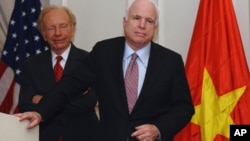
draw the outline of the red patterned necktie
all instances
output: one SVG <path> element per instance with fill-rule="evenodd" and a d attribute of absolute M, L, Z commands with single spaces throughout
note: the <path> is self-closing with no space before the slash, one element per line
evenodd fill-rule
<path fill-rule="evenodd" d="M 137 99 L 138 83 L 138 66 L 136 61 L 137 57 L 138 57 L 136 53 L 133 53 L 132 56 L 131 60 L 126 71 L 125 78 L 125 87 L 126 91 L 127 99 L 128 104 L 129 112 L 131 112 L 135 104 Z"/>
<path fill-rule="evenodd" d="M 61 65 L 60 66 L 60 61 L 63 59 L 62 56 L 57 56 L 56 59 L 57 59 L 56 63 L 54 67 L 54 72 L 55 80 L 58 81 L 59 81 L 63 73 L 63 69 Z"/>

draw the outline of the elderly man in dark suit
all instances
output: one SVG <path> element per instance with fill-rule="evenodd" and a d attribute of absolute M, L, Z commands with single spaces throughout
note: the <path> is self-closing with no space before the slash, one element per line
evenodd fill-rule
<path fill-rule="evenodd" d="M 21 112 L 29 111 L 33 111 L 37 109 L 37 105 L 40 103 L 41 99 L 48 96 L 51 90 L 58 82 L 62 73 L 66 74 L 76 69 L 88 54 L 86 51 L 76 48 L 71 41 L 75 32 L 76 19 L 72 12 L 68 8 L 53 5 L 46 7 L 42 10 L 38 20 L 38 28 L 46 41 L 48 42 L 50 49 L 38 55 L 29 58 L 24 64 L 21 76 L 22 80 L 19 98 L 19 108 Z M 50 120 L 40 123 L 40 141 L 85 141 L 83 140 L 91 141 L 95 140 L 98 127 L 98 119 L 94 109 L 97 101 L 94 91 L 92 89 L 89 93 L 81 91 L 74 92 L 76 96 L 74 96 L 65 101 L 62 107 L 58 112 L 54 113 Z M 53 104 L 48 107 L 44 106 L 48 112 Z M 58 70 L 59 69 L 61 74 L 57 74 L 54 70 Z M 56 61 L 59 55 L 60 60 Z"/>
<path fill-rule="evenodd" d="M 157 140 L 164 141 L 172 141 L 174 135 L 182 129 L 190 120 L 194 112 L 191 96 L 185 73 L 184 64 L 180 55 L 152 41 L 157 27 L 158 19 L 158 9 L 154 0 L 129 0 L 126 14 L 123 20 L 123 24 L 125 37 L 120 37 L 104 40 L 97 43 L 86 59 L 79 67 L 77 72 L 64 75 L 63 79 L 58 86 L 52 93 L 51 97 L 42 100 L 40 105 L 36 112 L 19 113 L 20 120 L 26 119 L 30 119 L 29 129 L 38 124 L 42 120 L 48 120 L 52 114 L 60 109 L 66 99 L 72 96 L 71 91 L 83 90 L 93 84 L 95 88 L 99 103 L 100 123 L 99 141 L 153 141 Z M 51 112 L 45 111 L 44 104 L 49 108 L 47 103 L 54 99 L 58 99 L 54 107 L 52 107 Z M 129 63 L 132 59 L 132 65 Z M 126 73 L 129 69 L 130 73 Z"/>

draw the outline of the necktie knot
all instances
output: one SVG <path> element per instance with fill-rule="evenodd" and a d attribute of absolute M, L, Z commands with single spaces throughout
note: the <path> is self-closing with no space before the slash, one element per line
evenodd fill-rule
<path fill-rule="evenodd" d="M 132 56 L 131 60 L 135 61 L 137 59 L 138 55 L 135 53 L 133 53 Z"/>
<path fill-rule="evenodd" d="M 136 53 L 134 53 L 131 55 L 131 59 L 127 69 L 127 73 L 130 71 L 131 74 L 133 70 L 134 72 L 134 68 L 134 67 L 138 67 L 136 61 L 136 60 L 138 56 Z M 139 69 L 137 68 L 135 68 L 135 69 Z"/>
<path fill-rule="evenodd" d="M 55 63 L 61 63 L 59 62 L 63 59 L 62 56 L 57 56 L 56 58 L 57 62 Z"/>

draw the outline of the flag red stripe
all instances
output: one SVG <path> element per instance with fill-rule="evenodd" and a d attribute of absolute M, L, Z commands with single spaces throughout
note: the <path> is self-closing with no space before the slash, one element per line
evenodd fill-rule
<path fill-rule="evenodd" d="M 0 61 L 0 69 L 1 67 L 0 72 L 0 79 L 2 77 L 5 71 L 8 66 L 2 61 Z"/>
<path fill-rule="evenodd" d="M 6 64 L 1 61 L 0 62 L 0 69 L 1 67 L 0 72 L 0 106 L 7 93 L 11 84 L 13 79 L 14 79 L 14 73 Z"/>
<path fill-rule="evenodd" d="M 13 105 L 13 97 L 14 97 L 13 95 L 14 91 L 15 81 L 12 81 L 12 82 L 8 91 L 4 99 L 3 100 L 3 101 L 0 106 L 0 111 L 4 113 L 10 113 L 11 109 Z"/>
<path fill-rule="evenodd" d="M 0 112 L 7 113 L 17 113 L 18 111 L 18 106 L 17 108 L 19 90 L 19 84 L 16 83 L 14 79 L 14 74 L 13 70 L 9 67 L 2 61 L 0 61 L 0 98 Z"/>

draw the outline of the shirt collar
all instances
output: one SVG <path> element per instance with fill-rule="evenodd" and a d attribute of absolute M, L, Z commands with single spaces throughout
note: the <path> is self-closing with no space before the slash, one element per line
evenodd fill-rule
<path fill-rule="evenodd" d="M 63 60 L 67 60 L 68 56 L 70 51 L 71 45 L 59 56 L 62 56 Z M 56 54 L 52 51 L 51 50 L 52 54 L 52 59 L 55 60 L 56 60 L 56 58 L 57 54 Z"/>
<path fill-rule="evenodd" d="M 151 46 L 151 41 L 150 43 L 143 47 L 137 51 L 136 52 L 138 56 L 138 60 L 139 58 L 140 60 L 143 64 L 147 64 L 149 59 L 150 50 Z M 131 57 L 131 56 L 134 52 L 134 51 L 126 42 L 125 44 L 125 48 L 123 60 L 125 60 Z"/>

